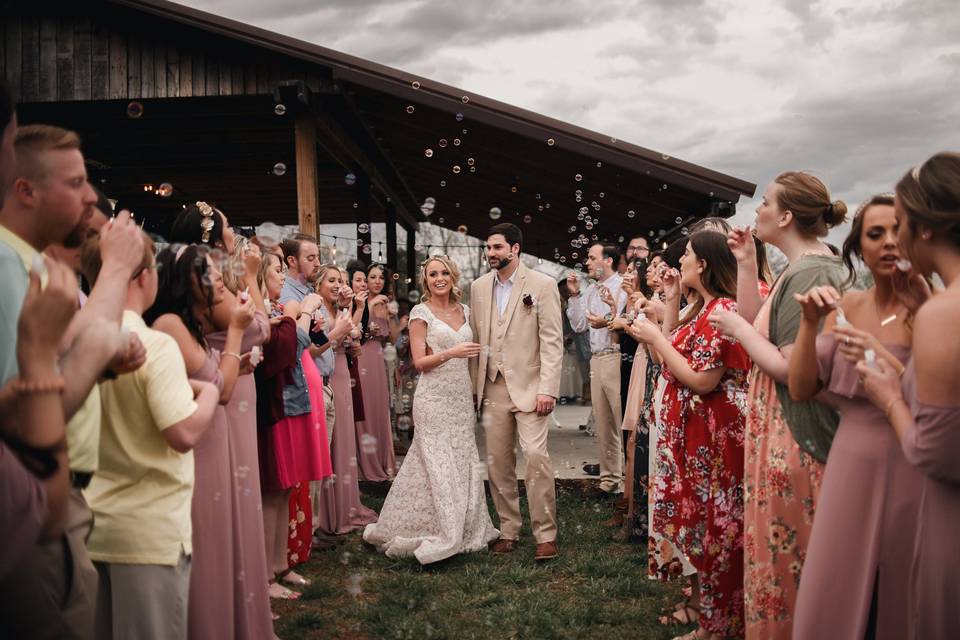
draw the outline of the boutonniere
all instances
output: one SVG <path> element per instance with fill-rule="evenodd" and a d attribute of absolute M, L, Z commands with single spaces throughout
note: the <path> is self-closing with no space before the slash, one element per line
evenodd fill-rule
<path fill-rule="evenodd" d="M 522 301 L 525 307 L 529 308 L 534 306 L 537 302 L 536 298 L 529 293 L 528 293 L 523 296 Z"/>

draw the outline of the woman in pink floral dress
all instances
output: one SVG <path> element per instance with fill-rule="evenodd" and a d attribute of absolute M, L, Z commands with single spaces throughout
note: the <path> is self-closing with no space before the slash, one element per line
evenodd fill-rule
<path fill-rule="evenodd" d="M 757 283 L 757 248 L 749 228 L 733 229 L 728 239 L 738 264 L 737 313 L 714 312 L 710 320 L 719 330 L 741 342 L 754 363 L 748 379 L 744 485 L 745 561 L 744 592 L 747 638 L 791 638 L 795 603 L 827 454 L 839 419 L 833 411 L 813 402 L 793 403 L 786 388 L 788 357 L 799 326 L 800 308 L 793 296 L 819 284 L 839 287 L 845 278 L 843 264 L 819 238 L 845 219 L 846 207 L 841 201 L 831 202 L 827 187 L 817 178 L 804 172 L 785 172 L 767 186 L 757 212 L 755 237 L 779 248 L 790 262 L 764 301 Z"/>
<path fill-rule="evenodd" d="M 699 628 L 691 633 L 690 638 L 735 637 L 743 634 L 743 437 L 745 418 L 746 376 L 752 364 L 742 347 L 713 328 L 707 320 L 714 309 L 735 310 L 736 264 L 723 235 L 710 230 L 692 234 L 681 262 L 680 286 L 689 291 L 687 298 L 697 300 L 685 314 L 685 319 L 668 339 L 654 323 L 641 320 L 632 330 L 639 340 L 648 343 L 663 361 L 663 374 L 667 381 L 661 416 L 664 445 L 659 448 L 658 474 L 654 490 L 656 494 L 654 525 L 675 543 L 697 569 L 700 607 Z M 671 312 L 677 313 L 676 301 Z"/>

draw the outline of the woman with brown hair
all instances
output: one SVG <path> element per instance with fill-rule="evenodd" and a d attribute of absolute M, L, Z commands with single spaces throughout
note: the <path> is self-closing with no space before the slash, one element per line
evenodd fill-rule
<path fill-rule="evenodd" d="M 915 314 L 911 356 L 901 380 L 898 369 L 879 358 L 873 363 L 862 361 L 856 365 L 872 402 L 884 411 L 896 434 L 906 458 L 923 476 L 912 557 L 908 611 L 911 638 L 954 638 L 960 625 L 960 592 L 957 588 L 957 577 L 960 573 L 960 461 L 960 406 L 957 401 L 957 390 L 960 386 L 960 340 L 956 331 L 956 319 L 960 313 L 960 153 L 940 152 L 906 174 L 896 186 L 895 208 L 899 225 L 899 244 L 908 261 L 901 261 L 894 283 L 901 301 Z M 934 273 L 939 274 L 947 288 L 932 298 L 925 280 Z"/>
<path fill-rule="evenodd" d="M 698 571 L 692 587 L 699 590 L 699 626 L 688 638 L 719 638 L 740 636 L 743 632 L 743 496 L 742 492 L 744 412 L 750 358 L 739 344 L 718 332 L 707 320 L 715 309 L 735 310 L 736 264 L 723 235 L 710 230 L 692 234 L 680 263 L 679 287 L 696 293 L 697 301 L 686 310 L 675 330 L 669 336 L 654 323 L 640 317 L 629 329 L 638 341 L 648 344 L 663 363 L 663 374 L 668 380 L 662 408 L 663 440 L 658 457 L 654 525 L 674 541 Z M 679 296 L 670 299 L 667 315 L 679 317 Z"/>
<path fill-rule="evenodd" d="M 817 403 L 792 401 L 787 386 L 788 357 L 799 328 L 801 309 L 793 294 L 808 292 L 814 286 L 831 285 L 839 288 L 845 277 L 842 263 L 820 239 L 846 218 L 846 204 L 831 200 L 827 188 L 819 179 L 805 172 L 783 172 L 765 189 L 755 223 L 757 238 L 780 249 L 790 262 L 764 301 L 759 285 L 756 245 L 749 228 L 734 229 L 727 238 L 737 262 L 737 313 L 717 311 L 710 320 L 721 331 L 741 343 L 754 363 L 749 380 L 744 479 L 745 513 L 745 618 L 747 638 L 790 638 L 795 601 L 821 483 L 823 466 L 839 417 L 830 409 Z"/>
<path fill-rule="evenodd" d="M 898 249 L 898 227 L 892 194 L 880 194 L 866 201 L 856 213 L 842 256 L 854 281 L 854 256 L 872 273 L 874 285 L 865 291 L 851 290 L 841 296 L 833 287 L 817 287 L 796 298 L 803 308 L 803 317 L 790 358 L 789 387 L 793 398 L 806 401 L 817 394 L 840 413 L 841 419 L 825 469 L 823 483 L 798 594 L 794 630 L 797 638 L 852 637 L 904 638 L 908 635 L 907 597 L 913 541 L 912 530 L 902 524 L 916 521 L 922 476 L 908 464 L 881 409 L 871 404 L 858 380 L 855 365 L 868 350 L 901 372 L 910 352 L 909 314 L 897 297 L 892 283 L 901 254 Z M 817 337 L 817 325 L 826 317 L 823 333 Z"/>

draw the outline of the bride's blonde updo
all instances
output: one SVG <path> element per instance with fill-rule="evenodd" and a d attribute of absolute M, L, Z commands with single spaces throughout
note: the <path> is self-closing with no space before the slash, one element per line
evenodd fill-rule
<path fill-rule="evenodd" d="M 459 302 L 462 296 L 462 292 L 458 286 L 460 275 L 460 271 L 456 265 L 449 257 L 441 255 L 436 255 L 428 258 L 422 265 L 420 275 L 421 302 L 427 302 L 432 297 L 429 291 L 426 278 L 426 269 L 429 264 L 434 261 L 439 262 L 445 266 L 450 273 L 452 281 L 450 293 L 450 302 Z"/>

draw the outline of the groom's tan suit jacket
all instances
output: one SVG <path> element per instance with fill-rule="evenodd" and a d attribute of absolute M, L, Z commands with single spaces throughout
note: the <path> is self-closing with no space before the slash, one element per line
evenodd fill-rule
<path fill-rule="evenodd" d="M 483 400 L 485 385 L 494 377 L 498 368 L 504 378 L 512 401 L 519 411 L 531 412 L 536 410 L 536 395 L 541 394 L 558 397 L 559 391 L 563 349 L 561 306 L 557 283 L 549 276 L 529 269 L 521 263 L 518 267 L 508 303 L 502 316 L 496 304 L 493 283 L 498 274 L 493 270 L 472 282 L 470 292 L 470 321 L 478 342 L 482 347 L 475 369 L 475 391 L 479 408 Z"/>

